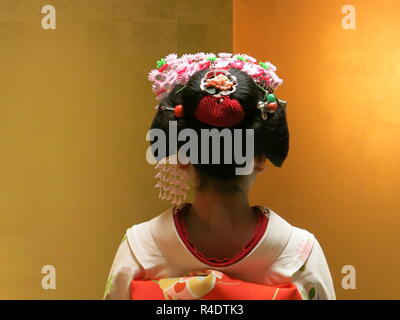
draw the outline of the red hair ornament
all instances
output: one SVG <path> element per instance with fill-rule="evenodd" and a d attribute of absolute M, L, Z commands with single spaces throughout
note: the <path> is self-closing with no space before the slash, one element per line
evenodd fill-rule
<path fill-rule="evenodd" d="M 245 112 L 243 108 L 238 101 L 227 96 L 226 97 L 222 97 L 204 96 L 201 100 L 195 112 L 195 118 L 201 122 L 207 124 L 219 127 L 232 127 L 242 122 L 245 117 Z"/>
<path fill-rule="evenodd" d="M 221 69 L 213 69 L 206 73 L 201 80 L 200 89 L 209 94 L 202 98 L 196 110 L 194 115 L 200 122 L 218 127 L 232 127 L 240 123 L 245 117 L 245 111 L 238 101 L 229 97 L 232 93 L 236 91 L 237 83 L 236 77 L 234 76 L 225 69 L 219 68 Z"/>
<path fill-rule="evenodd" d="M 174 107 L 173 108 L 161 105 L 158 105 L 155 107 L 156 109 L 165 110 L 173 111 L 176 118 L 183 118 L 185 114 L 184 115 L 183 105 L 179 104 Z"/>

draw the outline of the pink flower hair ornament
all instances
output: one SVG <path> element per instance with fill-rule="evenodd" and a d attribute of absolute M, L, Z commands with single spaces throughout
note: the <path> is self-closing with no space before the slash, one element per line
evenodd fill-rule
<path fill-rule="evenodd" d="M 156 99 L 160 101 L 178 84 L 185 86 L 192 75 L 196 72 L 205 69 L 221 69 L 236 68 L 241 70 L 253 78 L 254 82 L 266 92 L 270 93 L 283 82 L 275 73 L 276 68 L 271 62 L 259 62 L 254 58 L 245 54 L 220 53 L 216 55 L 212 53 L 206 53 L 201 52 L 194 54 L 185 54 L 180 57 L 173 53 L 157 61 L 157 68 L 150 71 L 148 78 L 152 83 L 152 90 L 156 95 Z"/>

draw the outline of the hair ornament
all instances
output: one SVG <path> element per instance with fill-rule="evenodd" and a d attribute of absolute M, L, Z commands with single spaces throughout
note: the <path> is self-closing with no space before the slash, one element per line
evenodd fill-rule
<path fill-rule="evenodd" d="M 186 170 L 180 168 L 176 165 L 177 159 L 177 155 L 175 154 L 168 157 L 162 159 L 156 164 L 155 168 L 157 172 L 155 177 L 158 181 L 154 188 L 159 188 L 159 198 L 162 200 L 167 200 L 171 201 L 175 205 L 179 205 L 186 199 L 187 193 L 193 180 L 192 174 Z"/>
<path fill-rule="evenodd" d="M 236 91 L 237 81 L 236 77 L 230 74 L 227 70 L 221 69 L 214 69 L 216 70 L 211 70 L 205 74 L 201 81 L 200 87 L 202 91 L 204 91 L 213 96 L 216 97 L 226 96 L 231 94 Z"/>
<path fill-rule="evenodd" d="M 176 105 L 174 109 L 174 114 L 177 118 L 181 118 L 185 116 L 184 115 L 183 105 L 179 104 L 180 105 Z"/>
<path fill-rule="evenodd" d="M 183 106 L 180 104 L 172 108 L 167 106 L 161 105 L 156 106 L 156 108 L 162 110 L 166 110 L 173 111 L 176 118 L 180 118 L 184 117 L 184 113 Z"/>
<path fill-rule="evenodd" d="M 171 91 L 180 86 L 174 93 L 178 94 L 184 90 L 191 76 L 201 70 L 209 70 L 201 80 L 200 89 L 208 94 L 201 99 L 193 117 L 204 123 L 219 127 L 234 127 L 245 119 L 245 111 L 239 101 L 229 96 L 237 89 L 238 83 L 236 77 L 227 70 L 233 67 L 249 75 L 257 86 L 264 92 L 264 96 L 258 103 L 257 107 L 260 111 L 262 119 L 266 119 L 277 110 L 278 106 L 286 107 L 286 101 L 278 100 L 273 92 L 283 81 L 276 74 L 276 67 L 268 61 L 259 62 L 254 58 L 245 54 L 219 53 L 217 54 L 200 52 L 193 54 L 184 54 L 178 58 L 178 54 L 172 53 L 157 61 L 156 68 L 149 72 L 148 78 L 152 83 L 152 89 L 160 103 Z M 194 180 L 193 172 L 178 167 L 176 159 L 177 153 L 160 160 L 155 167 L 156 171 L 155 177 L 158 181 L 155 187 L 159 189 L 159 198 L 163 200 L 169 200 L 175 205 L 181 204 L 185 199 L 187 193 Z M 181 118 L 185 116 L 184 109 L 180 104 L 173 107 L 159 104 L 154 108 L 158 110 L 167 110 L 173 112 L 176 118 Z"/>
<path fill-rule="evenodd" d="M 267 119 L 269 114 L 272 114 L 277 110 L 278 106 L 278 102 L 280 102 L 284 103 L 285 108 L 286 106 L 286 101 L 278 100 L 276 96 L 273 92 L 274 92 L 274 89 L 270 87 L 264 88 L 260 86 L 256 83 L 256 84 L 259 88 L 265 92 L 265 96 L 258 102 L 258 106 L 257 107 L 261 112 L 261 116 L 263 120 Z"/>
<path fill-rule="evenodd" d="M 183 87 L 176 91 L 179 92 L 184 89 L 190 77 L 196 72 L 205 69 L 221 69 L 236 68 L 241 70 L 251 76 L 256 83 L 265 89 L 268 87 L 274 89 L 280 85 L 282 81 L 275 72 L 277 68 L 269 62 L 259 62 L 254 58 L 248 55 L 242 54 L 220 53 L 216 54 L 200 52 L 195 54 L 185 54 L 180 57 L 173 53 L 157 61 L 156 68 L 150 71 L 148 78 L 152 83 L 152 90 L 156 95 L 156 99 L 160 101 L 177 85 L 182 85 Z M 228 83 L 225 78 L 219 76 L 220 80 L 224 79 L 221 83 Z M 209 87 L 223 91 L 227 91 L 219 89 L 214 85 Z M 225 86 L 218 84 L 222 88 Z M 218 83 L 215 79 L 214 84 Z M 228 87 L 232 86 L 229 83 Z"/>

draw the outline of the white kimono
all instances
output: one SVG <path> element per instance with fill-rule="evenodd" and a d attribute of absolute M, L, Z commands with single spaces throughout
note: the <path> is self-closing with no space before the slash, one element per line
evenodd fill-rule
<path fill-rule="evenodd" d="M 210 266 L 197 259 L 184 244 L 177 231 L 174 221 L 172 208 L 167 210 L 158 216 L 148 221 L 135 225 L 128 229 L 119 247 L 112 265 L 105 292 L 104 299 L 130 299 L 130 284 L 133 279 L 150 280 L 160 278 L 180 277 L 196 270 L 213 269 L 224 273 L 234 278 L 249 282 L 272 286 L 289 283 L 294 284 L 303 299 L 336 299 L 331 275 L 323 252 L 319 243 L 311 232 L 292 226 L 271 209 L 259 206 L 268 217 L 268 225 L 266 231 L 259 242 L 245 257 L 231 265 L 220 267 Z"/>

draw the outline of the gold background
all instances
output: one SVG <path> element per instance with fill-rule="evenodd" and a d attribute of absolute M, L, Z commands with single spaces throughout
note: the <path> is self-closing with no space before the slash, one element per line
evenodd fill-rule
<path fill-rule="evenodd" d="M 155 101 L 147 75 L 159 59 L 170 53 L 227 52 L 247 53 L 261 60 L 268 60 L 275 64 L 284 81 L 276 96 L 287 101 L 290 142 L 289 156 L 281 169 L 270 165 L 251 192 L 252 203 L 269 206 L 293 224 L 312 231 L 320 241 L 328 260 L 339 299 L 399 299 L 398 285 L 400 260 L 397 256 L 400 202 L 399 196 L 400 174 L 398 169 L 400 130 L 399 90 L 400 74 L 400 22 L 397 18 L 400 7 L 398 0 L 352 0 L 348 2 L 336 0 L 157 0 L 53 0 L 44 4 L 37 0 L 1 0 L 0 5 L 1 78 L 0 121 L 0 252 L 1 259 L 0 299 L 101 299 L 114 254 L 126 228 L 156 216 L 170 204 L 158 200 L 153 168 L 145 160 L 146 143 L 145 135 L 154 114 Z M 352 264 L 357 270 L 357 290 L 341 289 L 341 267 Z M 357 24 L 355 31 L 341 29 L 342 6 L 347 4 L 356 6 Z M 47 4 L 56 6 L 57 30 L 43 30 L 41 7 Z M 43 290 L 41 268 L 48 264 L 55 266 L 57 273 L 56 290 Z"/>
<path fill-rule="evenodd" d="M 234 5 L 234 52 L 245 51 L 259 59 L 268 59 L 278 67 L 277 73 L 285 81 L 277 91 L 277 97 L 288 101 L 287 114 L 290 133 L 290 151 L 284 166 L 280 169 L 270 166 L 265 173 L 265 178 L 259 179 L 252 195 L 253 202 L 265 203 L 295 225 L 312 231 L 319 240 L 326 255 L 339 299 L 400 299 L 400 262 L 398 254 L 400 219 L 400 172 L 399 168 L 400 150 L 400 110 L 399 106 L 400 58 L 400 21 L 398 17 L 400 2 L 396 0 L 353 0 L 349 1 L 329 0 L 301 0 L 289 1 L 235 0 Z M 341 26 L 343 5 L 352 4 L 356 9 L 356 30 L 344 30 Z M 356 269 L 356 290 L 344 290 L 341 286 L 343 265 L 353 265 Z"/>
<path fill-rule="evenodd" d="M 232 51 L 232 2 L 224 0 L 191 1 L 179 0 L 127 1 L 53 0 L 49 2 L 34 0 L 1 0 L 0 5 L 0 59 L 1 63 L 0 136 L 0 255 L 1 259 L 0 299 L 102 299 L 109 270 L 117 248 L 126 228 L 155 216 L 168 207 L 169 203 L 159 201 L 155 189 L 154 168 L 146 162 L 145 153 L 148 143 L 144 140 L 157 104 L 146 74 L 156 66 L 156 61 L 173 52 L 180 54 L 200 51 L 211 52 Z M 44 30 L 41 26 L 41 6 L 52 4 L 56 9 L 56 30 Z M 43 290 L 41 268 L 48 263 L 56 268 L 56 290 Z"/>

